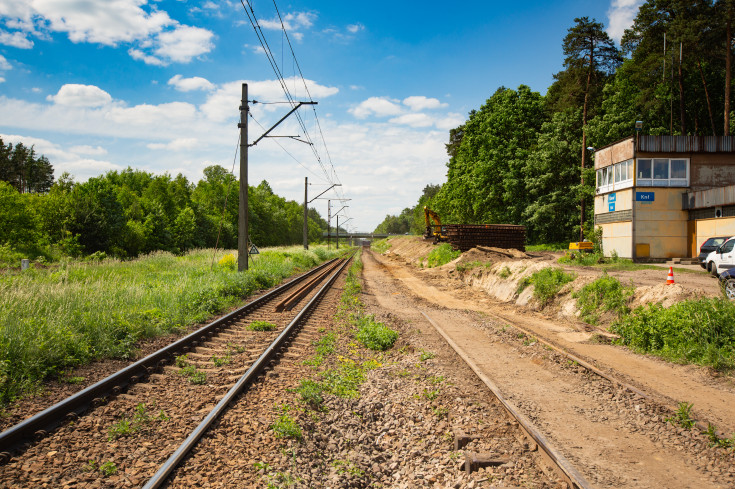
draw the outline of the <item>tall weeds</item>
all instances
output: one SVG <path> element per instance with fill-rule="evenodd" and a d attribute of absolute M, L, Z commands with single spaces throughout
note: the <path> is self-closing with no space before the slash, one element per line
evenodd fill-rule
<path fill-rule="evenodd" d="M 100 263 L 67 262 L 54 269 L 32 269 L 21 273 L 9 272 L 0 276 L 0 404 L 4 404 L 33 388 L 40 380 L 91 360 L 108 357 L 127 358 L 134 354 L 134 345 L 140 339 L 183 329 L 189 325 L 203 321 L 237 304 L 257 290 L 276 285 L 284 278 L 315 265 L 334 254 L 317 247 L 309 251 L 295 247 L 266 250 L 256 257 L 247 273 L 239 273 L 226 266 L 212 265 L 212 250 L 200 250 L 178 257 L 161 251 L 132 261 L 105 260 Z"/>

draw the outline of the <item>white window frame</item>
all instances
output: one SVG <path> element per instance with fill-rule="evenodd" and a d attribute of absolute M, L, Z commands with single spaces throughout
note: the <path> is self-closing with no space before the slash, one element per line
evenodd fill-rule
<path fill-rule="evenodd" d="M 630 171 L 634 164 L 632 159 L 598 169 L 596 174 L 597 182 L 597 193 L 600 194 L 621 190 L 633 186 L 633 172 Z"/>
<path fill-rule="evenodd" d="M 651 178 L 637 178 L 636 185 L 640 187 L 689 187 L 690 179 L 690 158 L 640 158 L 636 160 L 635 172 L 638 173 L 638 166 L 641 161 L 649 161 L 651 166 Z M 683 161 L 686 166 L 686 178 L 672 178 L 672 161 Z M 668 178 L 654 178 L 655 174 L 655 163 L 660 162 L 665 159 L 668 165 L 667 170 Z"/>

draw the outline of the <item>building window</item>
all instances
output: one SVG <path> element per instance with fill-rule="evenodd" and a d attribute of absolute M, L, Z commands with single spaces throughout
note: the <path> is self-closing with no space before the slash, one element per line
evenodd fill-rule
<path fill-rule="evenodd" d="M 689 159 L 682 159 L 655 158 L 657 159 L 637 159 L 637 186 L 643 186 L 672 187 L 689 187 Z"/>
<path fill-rule="evenodd" d="M 633 183 L 634 164 L 633 160 L 629 160 L 606 167 L 597 170 L 597 181 L 598 193 L 604 193 L 631 187 Z"/>

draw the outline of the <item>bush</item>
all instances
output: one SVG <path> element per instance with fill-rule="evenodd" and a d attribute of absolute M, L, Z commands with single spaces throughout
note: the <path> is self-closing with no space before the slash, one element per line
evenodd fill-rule
<path fill-rule="evenodd" d="M 549 302 L 561 289 L 565 284 L 574 280 L 574 276 L 566 273 L 559 268 L 547 267 L 536 272 L 520 281 L 518 286 L 517 293 L 522 292 L 528 285 L 534 285 L 534 297 L 543 304 Z"/>
<path fill-rule="evenodd" d="M 380 322 L 376 322 L 373 315 L 365 315 L 357 318 L 357 331 L 355 335 L 356 339 L 366 347 L 372 350 L 380 351 L 384 351 L 392 347 L 398 337 L 398 332 L 389 328 L 384 324 Z"/>
<path fill-rule="evenodd" d="M 453 251 L 452 246 L 447 243 L 442 243 L 434 248 L 427 256 L 428 268 L 441 266 L 455 259 L 461 255 L 461 250 Z"/>
<path fill-rule="evenodd" d="M 608 276 L 606 272 L 603 276 L 584 286 L 580 291 L 573 294 L 578 300 L 578 305 L 580 308 L 582 320 L 590 324 L 596 324 L 599 319 L 600 313 L 606 311 L 612 311 L 619 317 L 629 312 L 628 302 L 633 293 L 633 288 L 624 288 L 618 279 Z"/>
<path fill-rule="evenodd" d="M 652 353 L 673 361 L 694 363 L 720 369 L 735 367 L 735 304 L 725 299 L 715 298 L 684 301 L 665 308 L 659 305 L 640 307 L 613 324 L 610 329 L 621 336 L 620 342 L 640 352 Z"/>

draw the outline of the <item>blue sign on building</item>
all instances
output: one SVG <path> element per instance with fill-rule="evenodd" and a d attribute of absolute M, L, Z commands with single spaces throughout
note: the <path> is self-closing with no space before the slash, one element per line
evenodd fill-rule
<path fill-rule="evenodd" d="M 643 202 L 653 202 L 655 199 L 655 193 L 653 192 L 636 192 L 636 201 Z"/>
<path fill-rule="evenodd" d="M 608 201 L 609 203 L 616 202 L 616 193 L 610 193 L 612 194 L 608 194 Z"/>
<path fill-rule="evenodd" d="M 615 202 L 611 202 L 608 204 L 608 208 L 609 212 L 614 212 L 615 210 Z"/>

